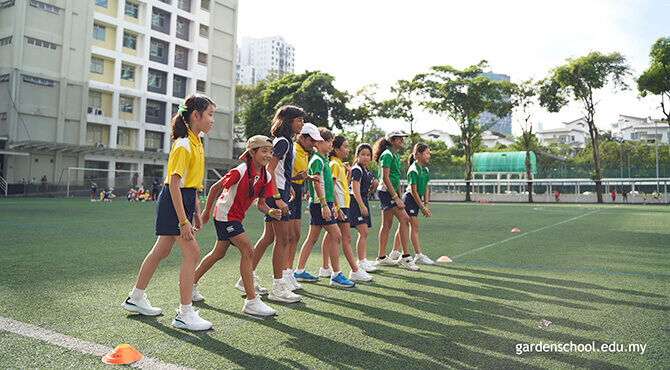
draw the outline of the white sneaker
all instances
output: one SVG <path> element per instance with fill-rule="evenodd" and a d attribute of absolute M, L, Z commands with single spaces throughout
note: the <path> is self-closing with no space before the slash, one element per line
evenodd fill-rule
<path fill-rule="evenodd" d="M 387 257 L 397 262 L 401 259 L 402 255 L 399 251 L 393 250 Z"/>
<path fill-rule="evenodd" d="M 254 299 L 250 300 L 246 299 L 243 308 L 243 312 L 251 315 L 262 316 L 271 316 L 276 314 L 276 311 L 262 302 L 260 295 L 256 295 Z"/>
<path fill-rule="evenodd" d="M 192 300 L 194 302 L 204 301 L 206 299 L 199 293 L 198 288 L 199 284 L 197 283 L 193 285 Z"/>
<path fill-rule="evenodd" d="M 358 265 L 359 269 L 365 270 L 367 272 L 374 272 L 377 270 L 376 263 L 366 260 L 368 259 L 364 259 L 359 261 L 358 260 Z"/>
<path fill-rule="evenodd" d="M 194 331 L 199 331 L 208 330 L 212 328 L 212 323 L 199 317 L 198 312 L 193 310 L 185 311 L 187 312 L 182 313 L 178 310 L 176 317 L 172 320 L 172 326 L 182 329 Z"/>
<path fill-rule="evenodd" d="M 268 290 L 267 289 L 263 287 L 258 283 L 257 276 L 254 276 L 254 289 L 255 293 L 261 295 L 268 294 Z M 242 278 L 240 277 L 234 287 L 238 290 L 244 293 L 246 293 L 246 291 L 244 287 Z"/>
<path fill-rule="evenodd" d="M 382 259 L 377 258 L 376 260 L 377 266 L 396 266 L 398 263 L 398 261 L 394 260 L 387 256 L 386 258 Z"/>
<path fill-rule="evenodd" d="M 136 312 L 148 316 L 159 316 L 162 312 L 161 308 L 156 307 L 152 307 L 145 293 L 142 298 L 135 299 L 130 296 L 126 299 L 122 306 L 125 310 L 132 312 Z"/>
<path fill-rule="evenodd" d="M 274 282 L 269 292 L 268 298 L 273 301 L 283 302 L 288 303 L 293 303 L 301 301 L 301 296 L 294 293 L 289 289 L 288 283 L 283 280 L 279 282 Z"/>
<path fill-rule="evenodd" d="M 302 287 L 297 281 L 294 276 L 292 272 L 283 275 L 283 280 L 285 280 L 289 287 L 291 291 L 294 291 L 298 289 L 302 289 Z"/>
<path fill-rule="evenodd" d="M 407 257 L 405 258 L 401 258 L 399 262 L 400 265 L 405 268 L 412 271 L 416 271 L 420 269 L 416 265 L 411 257 Z"/>
<path fill-rule="evenodd" d="M 332 274 L 332 267 L 327 268 L 329 269 L 325 269 L 322 267 L 320 267 L 319 277 L 326 278 L 330 278 Z"/>
<path fill-rule="evenodd" d="M 425 255 L 421 254 L 417 254 L 416 256 L 415 254 L 414 263 L 416 264 L 431 265 L 435 263 L 435 262 Z"/>
<path fill-rule="evenodd" d="M 351 271 L 349 276 L 349 280 L 354 281 L 368 282 L 374 279 L 373 278 L 373 277 L 364 270 L 360 268 L 355 272 Z"/>

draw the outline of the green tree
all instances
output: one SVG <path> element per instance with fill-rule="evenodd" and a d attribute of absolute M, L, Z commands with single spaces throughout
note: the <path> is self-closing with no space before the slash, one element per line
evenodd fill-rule
<path fill-rule="evenodd" d="M 479 121 L 480 114 L 487 111 L 499 117 L 503 117 L 511 111 L 511 103 L 504 99 L 506 95 L 511 89 L 511 83 L 504 81 L 492 81 L 488 78 L 480 75 L 488 65 L 486 61 L 482 61 L 463 70 L 459 70 L 449 66 L 432 66 L 429 73 L 416 75 L 413 81 L 423 98 L 421 104 L 430 112 L 442 115 L 446 115 L 458 124 L 460 131 L 460 141 L 463 147 L 465 158 L 466 201 L 470 201 L 470 181 L 472 177 L 472 164 L 473 146 L 480 137 L 483 131 L 488 129 L 490 125 L 481 125 Z"/>
<path fill-rule="evenodd" d="M 366 125 L 368 122 L 372 122 L 373 118 L 379 116 L 379 104 L 376 100 L 377 88 L 377 84 L 373 84 L 365 86 L 355 93 L 350 102 L 354 107 L 350 109 L 351 113 L 350 118 L 351 124 L 361 124 L 361 141 L 366 137 Z"/>
<path fill-rule="evenodd" d="M 334 77 L 317 71 L 298 74 L 288 74 L 280 76 L 277 80 L 264 84 L 261 91 L 254 97 L 243 114 L 243 120 L 247 137 L 259 134 L 270 136 L 270 123 L 275 113 L 276 109 L 283 105 L 292 104 L 299 106 L 307 111 L 308 117 L 304 120 L 319 126 L 331 127 L 333 125 L 341 129 L 343 124 L 349 122 L 351 115 L 350 110 L 346 107 L 349 97 L 347 93 L 337 90 L 333 85 Z"/>
<path fill-rule="evenodd" d="M 603 203 L 599 149 L 599 131 L 595 124 L 596 102 L 594 98 L 594 92 L 604 87 L 611 82 L 616 90 L 624 90 L 628 88 L 625 80 L 630 74 L 630 69 L 625 57 L 618 53 L 604 54 L 597 52 L 592 52 L 587 55 L 574 59 L 567 59 L 567 63 L 553 69 L 550 74 L 542 83 L 540 90 L 540 104 L 552 112 L 558 112 L 571 100 L 579 102 L 582 106 L 585 119 L 588 123 L 593 155 L 594 171 L 591 176 L 596 184 L 598 202 Z"/>
<path fill-rule="evenodd" d="M 652 46 L 650 54 L 650 65 L 648 69 L 643 72 L 637 81 L 637 86 L 641 96 L 643 97 L 649 94 L 657 95 L 661 95 L 661 109 L 666 118 L 668 125 L 670 125 L 670 107 L 666 107 L 665 101 L 666 97 L 670 102 L 670 37 L 661 37 Z"/>
<path fill-rule="evenodd" d="M 526 152 L 525 161 L 526 177 L 528 181 L 528 202 L 533 203 L 533 188 L 531 168 L 531 158 L 530 153 L 536 149 L 538 144 L 537 139 L 533 131 L 533 119 L 532 115 L 537 103 L 537 97 L 539 93 L 537 84 L 530 79 L 518 85 L 514 85 L 511 94 L 511 101 L 516 111 L 516 119 L 521 127 L 522 133 L 515 143 L 520 143 L 516 146 Z"/>
<path fill-rule="evenodd" d="M 417 97 L 417 89 L 419 84 L 405 80 L 398 80 L 396 84 L 391 88 L 391 92 L 394 94 L 394 98 L 380 102 L 380 116 L 387 118 L 400 119 L 409 124 L 409 139 L 412 147 L 417 141 L 418 135 L 414 135 L 414 116 L 413 111 Z"/>

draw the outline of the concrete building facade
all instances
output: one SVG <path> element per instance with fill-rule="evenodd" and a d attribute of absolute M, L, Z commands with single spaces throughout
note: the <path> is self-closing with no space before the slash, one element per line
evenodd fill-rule
<path fill-rule="evenodd" d="M 239 49 L 237 68 L 237 80 L 239 84 L 253 85 L 265 79 L 272 73 L 282 74 L 287 73 L 294 73 L 294 68 L 295 50 L 294 46 L 288 43 L 281 36 L 275 36 L 257 39 L 251 38 L 243 38 L 242 43 Z"/>

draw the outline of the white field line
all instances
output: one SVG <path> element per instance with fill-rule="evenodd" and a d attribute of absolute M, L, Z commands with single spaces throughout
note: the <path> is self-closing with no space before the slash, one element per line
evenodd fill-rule
<path fill-rule="evenodd" d="M 511 241 L 525 236 L 534 233 L 548 229 L 565 223 L 573 221 L 578 219 L 595 213 L 600 210 L 594 210 L 568 219 L 527 232 L 496 242 L 480 247 L 465 252 L 452 257 L 454 259 L 462 257 L 473 253 Z"/>
<path fill-rule="evenodd" d="M 4 317 L 0 317 L 0 330 L 42 341 L 48 344 L 61 347 L 84 354 L 94 356 L 101 358 L 113 349 L 96 343 L 86 341 L 36 326 Z M 183 367 L 167 363 L 146 356 L 129 366 L 145 369 L 188 369 Z"/>

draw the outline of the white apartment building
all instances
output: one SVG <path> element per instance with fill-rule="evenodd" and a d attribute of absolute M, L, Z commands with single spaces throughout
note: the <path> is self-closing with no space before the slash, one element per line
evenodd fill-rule
<path fill-rule="evenodd" d="M 237 0 L 0 0 L 0 150 L 1 176 L 12 184 L 22 179 L 46 176 L 52 185 L 62 179 L 64 170 L 73 167 L 138 171 L 142 182 L 164 177 L 170 146 L 170 120 L 185 96 L 198 92 L 208 94 L 217 104 L 214 127 L 204 139 L 207 168 L 224 170 L 232 165 L 233 135 L 232 131 L 235 75 L 235 44 L 237 24 Z M 109 186 L 128 187 L 129 178 L 119 179 L 111 172 L 105 175 Z M 101 176 L 102 172 L 82 172 L 79 177 Z"/>
<path fill-rule="evenodd" d="M 272 73 L 282 74 L 287 73 L 294 73 L 294 68 L 295 50 L 293 45 L 289 44 L 280 36 L 275 36 L 257 39 L 251 38 L 243 38 L 241 47 L 239 49 L 237 72 L 237 82 L 241 84 L 253 85 L 265 79 Z"/>
<path fill-rule="evenodd" d="M 589 133 L 588 124 L 584 118 L 580 118 L 573 121 L 563 123 L 563 127 L 538 131 L 537 136 L 540 142 L 547 144 L 567 144 L 574 150 L 583 149 L 590 138 Z"/>
<path fill-rule="evenodd" d="M 485 130 L 481 136 L 481 144 L 486 147 L 489 148 L 495 147 L 496 145 L 500 144 L 508 146 L 514 143 L 514 139 L 511 138 L 497 131 Z"/>
<path fill-rule="evenodd" d="M 670 128 L 665 120 L 629 116 L 623 115 L 619 115 L 618 121 L 612 125 L 614 135 L 626 141 L 639 141 L 650 142 L 652 143 L 658 140 L 658 142 L 668 144 Z"/>
<path fill-rule="evenodd" d="M 419 134 L 419 135 L 423 140 L 440 141 L 444 142 L 448 148 L 454 147 L 456 145 L 451 135 L 447 132 L 440 130 L 435 129 Z"/>

